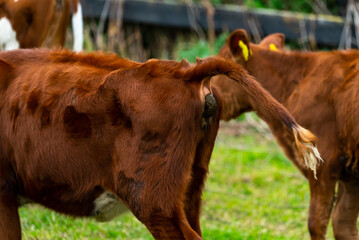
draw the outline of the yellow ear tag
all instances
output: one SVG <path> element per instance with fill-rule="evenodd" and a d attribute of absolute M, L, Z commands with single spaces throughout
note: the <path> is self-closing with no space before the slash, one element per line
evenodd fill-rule
<path fill-rule="evenodd" d="M 276 48 L 275 44 L 271 43 L 269 46 L 270 50 L 273 51 L 278 51 L 277 46 Z"/>
<path fill-rule="evenodd" d="M 244 56 L 245 61 L 248 61 L 249 55 L 249 51 L 247 45 L 244 44 L 243 41 L 240 40 L 239 42 L 239 46 L 242 50 L 243 58 Z"/>

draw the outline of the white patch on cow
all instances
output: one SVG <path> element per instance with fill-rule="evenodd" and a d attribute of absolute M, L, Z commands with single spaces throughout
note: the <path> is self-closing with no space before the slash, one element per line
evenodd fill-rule
<path fill-rule="evenodd" d="M 14 0 L 14 2 L 18 2 L 18 0 Z"/>
<path fill-rule="evenodd" d="M 83 46 L 83 25 L 82 8 L 80 2 L 77 7 L 77 12 L 73 14 L 72 19 L 72 24 L 74 39 L 74 43 L 73 50 L 77 51 L 81 51 Z"/>
<path fill-rule="evenodd" d="M 16 38 L 16 32 L 14 31 L 10 22 L 7 18 L 4 17 L 0 19 L 0 49 L 1 51 L 5 50 L 9 50 L 18 49 L 19 47 L 19 43 Z"/>
<path fill-rule="evenodd" d="M 96 221 L 103 222 L 108 221 L 121 214 L 125 213 L 128 209 L 122 201 L 114 194 L 108 191 L 103 192 L 98 198 L 95 199 L 94 203 L 95 207 L 93 211 L 93 214 L 96 220 Z"/>

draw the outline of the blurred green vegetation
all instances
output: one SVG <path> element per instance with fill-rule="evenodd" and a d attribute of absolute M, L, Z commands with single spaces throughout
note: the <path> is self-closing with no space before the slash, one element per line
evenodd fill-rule
<path fill-rule="evenodd" d="M 298 12 L 311 13 L 313 12 L 313 8 L 314 0 L 211 0 L 212 4 L 216 5 L 225 4 L 231 4 L 244 5 L 251 8 L 267 8 L 281 10 L 285 10 Z M 338 14 L 339 9 L 338 8 L 338 0 L 324 0 L 323 3 L 325 3 L 329 11 L 333 14 Z M 202 1 L 198 0 L 196 1 Z"/>
<path fill-rule="evenodd" d="M 313 8 L 312 6 L 314 2 L 314 0 L 246 0 L 245 3 L 248 7 L 263 8 L 268 8 L 280 10 L 285 10 L 298 12 L 311 13 L 313 12 Z M 326 0 L 326 5 L 329 11 L 333 14 L 338 14 L 338 1 L 336 0 Z"/>
<path fill-rule="evenodd" d="M 221 33 L 216 39 L 214 43 L 214 47 L 212 48 L 211 48 L 209 43 L 205 40 L 200 40 L 197 38 L 192 38 L 189 42 L 179 41 L 176 50 L 176 60 L 180 60 L 184 58 L 191 62 L 195 62 L 196 57 L 201 58 L 207 57 L 213 55 L 217 55 L 220 49 L 225 43 L 229 33 Z"/>

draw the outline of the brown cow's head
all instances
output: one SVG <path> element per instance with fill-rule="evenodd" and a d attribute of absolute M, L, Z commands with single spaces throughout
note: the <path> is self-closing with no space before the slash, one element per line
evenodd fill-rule
<path fill-rule="evenodd" d="M 240 29 L 233 31 L 230 35 L 227 40 L 226 46 L 221 51 L 227 51 L 227 56 L 236 58 L 236 62 L 244 66 L 248 65 L 252 60 L 255 55 L 253 55 L 253 49 L 257 49 L 259 48 L 264 49 L 268 49 L 274 51 L 283 51 L 285 38 L 284 34 L 278 33 L 273 34 L 269 35 L 262 40 L 260 44 L 256 44 L 250 43 L 247 33 L 244 29 Z"/>
<path fill-rule="evenodd" d="M 263 39 L 260 44 L 256 44 L 250 43 L 247 33 L 244 29 L 239 29 L 232 32 L 228 38 L 225 45 L 220 49 L 219 55 L 229 60 L 238 64 L 246 69 L 251 75 L 255 76 L 257 80 L 261 78 L 261 68 L 266 65 L 261 59 L 262 55 L 257 52 L 260 50 L 283 51 L 284 43 L 284 35 L 279 33 L 272 34 Z M 224 105 L 223 115 L 222 118 L 228 120 L 240 115 L 245 112 L 251 111 L 256 108 L 257 102 L 231 81 L 227 81 L 224 77 L 217 77 L 214 84 L 219 87 L 225 99 L 232 99 L 231 104 Z M 273 76 L 266 76 L 269 78 Z"/>

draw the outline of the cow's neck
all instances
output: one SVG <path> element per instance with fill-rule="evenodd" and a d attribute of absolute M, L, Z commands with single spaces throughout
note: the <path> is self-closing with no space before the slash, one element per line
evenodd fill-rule
<path fill-rule="evenodd" d="M 248 62 L 246 67 L 253 76 L 261 83 L 263 87 L 271 93 L 274 98 L 275 98 L 280 102 L 284 104 L 298 84 L 308 73 L 310 67 L 313 66 L 312 61 L 314 61 L 310 53 L 289 52 L 291 53 L 276 52 L 256 47 L 252 48 L 253 52 L 252 59 Z"/>

